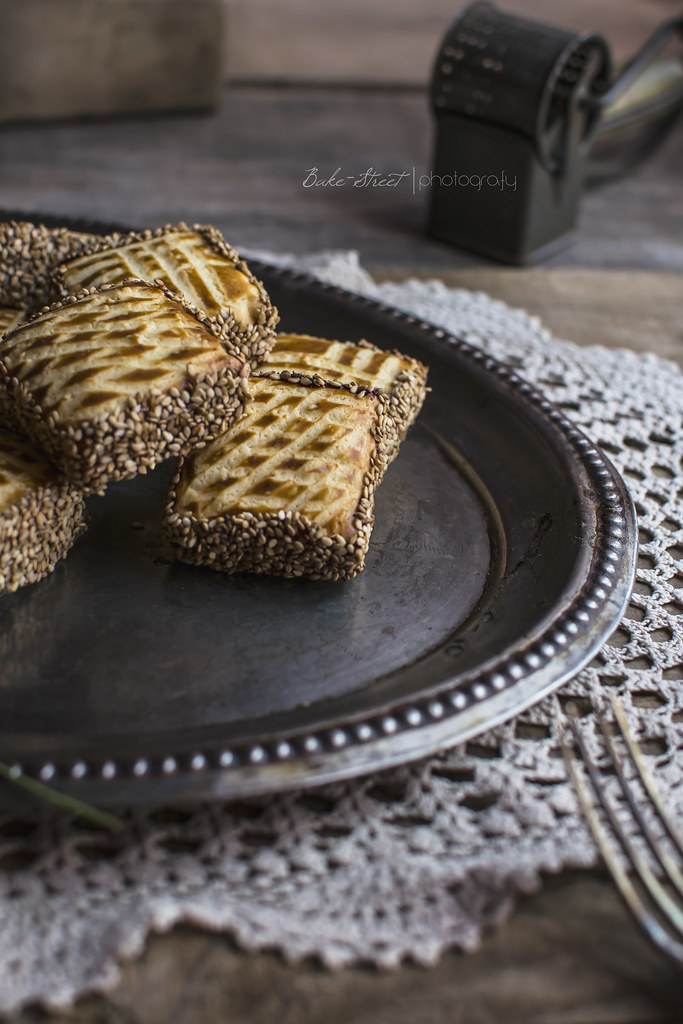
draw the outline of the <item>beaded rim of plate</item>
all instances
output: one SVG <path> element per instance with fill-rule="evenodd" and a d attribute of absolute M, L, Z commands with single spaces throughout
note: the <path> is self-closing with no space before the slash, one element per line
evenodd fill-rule
<path fill-rule="evenodd" d="M 398 702 L 387 711 L 370 713 L 364 718 L 315 729 L 293 731 L 290 735 L 206 746 L 191 753 L 168 750 L 148 758 L 95 759 L 15 764 L 12 771 L 38 777 L 44 782 L 93 779 L 106 782 L 213 772 L 223 773 L 296 762 L 302 759 L 343 751 L 449 720 L 513 687 L 543 669 L 581 633 L 586 632 L 608 604 L 625 561 L 623 544 L 633 513 L 624 499 L 616 472 L 599 448 L 535 387 L 495 359 L 458 336 L 393 307 L 300 272 L 252 261 L 273 276 L 344 299 L 345 303 L 384 315 L 427 337 L 455 348 L 463 358 L 480 367 L 537 408 L 565 439 L 590 478 L 600 509 L 599 533 L 587 579 L 571 604 L 525 651 L 502 659 L 484 672 L 443 687 L 420 698 Z"/>

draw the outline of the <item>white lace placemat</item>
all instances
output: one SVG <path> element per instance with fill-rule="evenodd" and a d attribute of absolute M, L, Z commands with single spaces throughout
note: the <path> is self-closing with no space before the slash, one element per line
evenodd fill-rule
<path fill-rule="evenodd" d="M 407 956 L 429 965 L 448 947 L 475 948 L 484 927 L 505 919 L 518 893 L 538 887 L 541 873 L 594 864 L 597 854 L 579 816 L 558 748 L 549 701 L 460 749 L 402 769 L 310 792 L 183 812 L 129 813 L 125 832 L 111 837 L 51 815 L 35 821 L 0 816 L 0 1010 L 7 1012 L 35 999 L 62 1008 L 86 991 L 102 990 L 117 983 L 119 960 L 140 953 L 148 933 L 185 921 L 232 933 L 244 949 L 279 948 L 289 960 L 314 955 L 333 968 L 361 960 L 391 968 Z M 486 297 L 423 281 L 376 286 L 349 252 L 297 259 L 297 267 L 404 308 L 472 341 L 538 385 L 604 448 L 626 479 L 638 508 L 642 543 L 636 589 L 625 620 L 594 662 L 562 692 L 562 698 L 618 690 L 634 727 L 657 764 L 657 774 L 675 818 L 683 823 L 683 410 L 683 376 L 677 367 L 650 355 L 575 346 L 553 339 L 537 320 Z"/>

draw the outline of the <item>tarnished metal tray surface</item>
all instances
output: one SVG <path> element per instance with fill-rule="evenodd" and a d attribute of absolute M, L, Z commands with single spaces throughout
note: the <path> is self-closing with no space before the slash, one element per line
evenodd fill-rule
<path fill-rule="evenodd" d="M 636 541 L 634 512 L 624 484 L 601 452 L 533 388 L 479 350 L 393 309 L 291 272 L 254 263 L 279 308 L 282 329 L 354 340 L 366 337 L 383 347 L 400 349 L 429 363 L 431 390 L 421 415 L 376 494 L 376 524 L 364 573 L 345 583 L 326 583 L 222 574 L 173 562 L 162 538 L 160 519 L 172 465 L 110 488 L 105 496 L 89 500 L 90 528 L 48 580 L 0 599 L 0 759 L 73 795 L 102 805 L 179 800 L 222 799 L 349 777 L 416 758 L 465 740 L 528 707 L 572 675 L 590 659 L 621 618 L 633 581 Z"/>

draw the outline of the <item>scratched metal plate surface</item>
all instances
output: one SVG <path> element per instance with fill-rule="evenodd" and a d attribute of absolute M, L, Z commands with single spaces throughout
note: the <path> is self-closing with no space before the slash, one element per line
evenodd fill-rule
<path fill-rule="evenodd" d="M 629 595 L 634 570 L 635 522 L 629 495 L 610 464 L 560 413 L 511 373 L 458 340 L 384 307 L 294 274 L 255 264 L 281 312 L 282 329 L 350 339 L 369 338 L 381 346 L 407 351 L 429 363 L 431 394 L 376 496 L 376 524 L 365 571 L 353 581 L 337 584 L 232 576 L 173 563 L 161 535 L 160 521 L 171 465 L 117 486 L 89 502 L 90 529 L 48 580 L 0 600 L 0 758 L 75 795 L 102 804 L 230 797 L 347 777 L 411 759 L 470 737 L 532 704 L 585 664 L 617 624 Z"/>

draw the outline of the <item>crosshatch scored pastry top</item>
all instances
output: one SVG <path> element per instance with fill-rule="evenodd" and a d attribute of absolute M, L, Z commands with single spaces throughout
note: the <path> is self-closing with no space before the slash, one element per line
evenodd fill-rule
<path fill-rule="evenodd" d="M 148 281 L 160 281 L 169 289 L 183 294 L 189 302 L 199 307 L 212 317 L 229 312 L 241 328 L 265 324 L 271 316 L 272 307 L 263 288 L 234 250 L 229 247 L 215 229 L 199 226 L 179 225 L 101 240 L 84 249 L 84 253 L 62 264 L 56 271 L 55 279 L 62 296 L 82 289 L 116 282 L 133 277 Z"/>
<path fill-rule="evenodd" d="M 275 516 L 280 510 L 300 514 L 334 534 L 350 537 L 353 533 L 353 514 L 377 455 L 377 433 L 384 407 L 382 400 L 372 395 L 355 395 L 344 389 L 310 388 L 272 380 L 251 378 L 252 399 L 243 418 L 225 434 L 185 459 L 177 487 L 176 511 L 203 519 L 245 512 L 255 515 Z"/>
<path fill-rule="evenodd" d="M 364 340 L 357 343 L 319 338 L 309 335 L 286 333 L 277 333 L 275 342 L 266 360 L 254 373 L 261 376 L 295 372 L 316 373 L 326 379 L 358 384 L 372 389 L 379 388 L 388 392 L 401 375 L 411 374 L 423 381 L 428 370 L 423 364 L 400 353 L 380 349 Z"/>
<path fill-rule="evenodd" d="M 79 422 L 124 407 L 128 399 L 152 388 L 164 390 L 181 385 L 190 375 L 213 374 L 228 366 L 238 377 L 243 369 L 241 362 L 224 349 L 222 341 L 188 306 L 152 284 L 133 281 L 121 286 L 106 288 L 54 306 L 4 336 L 0 344 L 0 355 L 10 376 L 15 377 L 46 414 L 56 413 L 62 422 Z"/>

